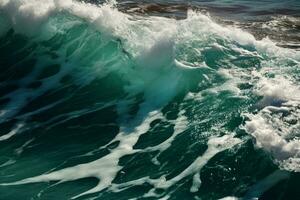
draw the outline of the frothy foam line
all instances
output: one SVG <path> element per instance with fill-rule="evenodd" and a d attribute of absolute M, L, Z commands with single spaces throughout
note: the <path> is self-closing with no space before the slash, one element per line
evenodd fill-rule
<path fill-rule="evenodd" d="M 237 138 L 235 138 L 229 135 L 224 135 L 226 136 L 218 137 L 213 137 L 208 140 L 208 147 L 204 154 L 200 156 L 188 167 L 178 175 L 169 180 L 164 181 L 166 182 L 160 182 L 157 186 L 156 184 L 156 188 L 168 188 L 181 180 L 186 177 L 193 175 L 193 184 L 191 188 L 190 189 L 191 192 L 197 192 L 201 186 L 200 171 L 212 157 L 213 157 L 218 153 L 231 148 L 235 145 L 241 142 L 241 140 Z"/>
<path fill-rule="evenodd" d="M 165 176 L 161 176 L 160 178 L 156 179 L 152 179 L 149 177 L 144 177 L 140 179 L 134 180 L 128 182 L 117 184 L 111 185 L 113 186 L 109 189 L 114 192 L 118 192 L 131 187 L 139 185 L 143 185 L 145 183 L 151 184 L 154 188 L 150 189 L 143 197 L 151 197 L 168 199 L 170 197 L 170 193 L 166 193 L 160 194 L 155 191 L 158 189 L 163 189 L 165 190 L 175 185 L 182 180 L 188 177 L 193 176 L 193 183 L 190 189 L 191 192 L 197 192 L 201 186 L 201 182 L 200 175 L 201 170 L 207 163 L 207 162 L 217 154 L 227 149 L 233 148 L 237 144 L 241 143 L 241 140 L 230 135 L 223 135 L 225 136 L 218 137 L 214 136 L 208 139 L 208 147 L 206 151 L 201 155 L 192 163 L 184 170 L 174 177 L 168 180 L 167 180 Z"/>
<path fill-rule="evenodd" d="M 33 35 L 40 27 L 44 22 L 57 13 L 65 11 L 71 14 L 86 20 L 95 27 L 100 29 L 101 32 L 123 38 L 127 43 L 128 47 L 137 46 L 140 50 L 144 47 L 147 52 L 147 46 L 152 48 L 164 41 L 173 40 L 177 37 L 192 35 L 194 36 L 199 35 L 205 36 L 203 33 L 215 34 L 221 37 L 238 43 L 242 45 L 250 45 L 256 47 L 260 52 L 278 56 L 287 56 L 300 60 L 299 52 L 289 50 L 278 47 L 273 42 L 268 39 L 257 41 L 253 35 L 234 27 L 225 27 L 216 23 L 210 18 L 198 12 L 190 10 L 188 12 L 187 19 L 178 21 L 160 17 L 135 17 L 118 11 L 114 6 L 116 2 L 111 2 L 100 6 L 68 0 L 47 0 L 42 2 L 35 0 L 12 0 L 8 1 L 2 0 L 0 7 L 8 18 L 11 24 L 15 30 L 26 34 Z M 127 31 L 133 29 L 138 29 L 141 34 Z M 138 54 L 139 51 L 134 52 Z"/>
<path fill-rule="evenodd" d="M 98 179 L 99 181 L 98 185 L 87 191 L 74 197 L 75 198 L 88 194 L 98 192 L 106 188 L 115 191 L 148 182 L 155 187 L 147 193 L 147 196 L 159 195 L 155 193 L 155 189 L 166 189 L 172 186 L 181 180 L 189 176 L 193 176 L 193 184 L 191 188 L 191 192 L 196 192 L 199 188 L 201 184 L 200 173 L 201 168 L 213 157 L 218 153 L 227 149 L 231 148 L 242 141 L 240 139 L 227 135 L 220 137 L 211 137 L 208 141 L 208 147 L 205 153 L 197 158 L 191 165 L 179 174 L 171 179 L 167 180 L 163 177 L 156 179 L 150 179 L 148 176 L 141 179 L 115 185 L 112 183 L 117 173 L 123 168 L 117 164 L 121 157 L 140 151 L 133 149 L 133 147 L 141 135 L 147 132 L 150 128 L 150 124 L 153 120 L 162 118 L 162 115 L 158 112 L 150 112 L 143 122 L 138 126 L 131 133 L 121 132 L 117 135 L 113 141 L 119 141 L 118 146 L 107 155 L 95 161 L 63 169 L 46 174 L 10 183 L 4 183 L 0 185 L 16 185 L 40 182 L 58 181 L 60 183 L 77 180 L 83 178 L 94 177 Z M 174 132 L 178 129 L 177 133 L 173 134 L 175 136 L 185 129 L 185 125 L 180 122 L 182 117 L 179 117 L 177 127 Z M 166 143 L 162 143 L 160 150 L 164 151 L 170 144 L 173 139 L 172 136 L 170 141 L 168 138 Z"/>
<path fill-rule="evenodd" d="M 110 186 L 116 175 L 122 168 L 118 163 L 121 157 L 134 153 L 136 151 L 132 148 L 138 140 L 138 138 L 150 128 L 150 124 L 152 121 L 161 117 L 160 113 L 156 112 L 153 112 L 148 115 L 142 123 L 134 129 L 134 132 L 128 133 L 124 132 L 120 132 L 116 137 L 119 144 L 115 149 L 111 150 L 111 153 L 99 159 L 89 163 L 82 164 L 75 166 L 56 171 L 46 174 L 26 179 L 12 183 L 4 183 L 0 185 L 16 185 L 32 183 L 40 182 L 59 181 L 60 183 L 77 180 L 83 178 L 94 177 L 98 179 L 99 183 L 93 188 L 72 198 L 77 198 L 84 195 L 93 193 L 98 192 Z"/>
<path fill-rule="evenodd" d="M 167 139 L 163 142 L 155 146 L 149 147 L 142 150 L 144 152 L 151 151 L 155 151 L 160 150 L 158 151 L 162 152 L 169 148 L 177 136 L 187 130 L 188 121 L 185 115 L 184 116 L 185 110 L 181 110 L 179 114 L 177 115 L 179 115 L 176 120 L 169 122 L 173 122 L 175 126 L 174 125 L 174 130 L 172 135 Z M 157 162 L 157 158 L 159 155 L 159 154 L 153 159 L 156 164 Z"/>
<path fill-rule="evenodd" d="M 187 61 L 186 65 L 176 59 L 175 51 L 178 46 L 188 41 L 195 41 L 195 37 L 203 42 L 204 49 L 210 42 L 209 38 L 216 38 L 232 44 L 233 49 L 244 54 L 254 55 L 260 59 L 270 59 L 274 56 L 279 58 L 286 57 L 299 60 L 299 53 L 289 50 L 276 47 L 275 43 L 267 39 L 258 42 L 251 34 L 232 27 L 223 27 L 212 21 L 209 17 L 197 12 L 189 11 L 187 19 L 179 21 L 158 17 L 141 17 L 131 16 L 120 12 L 110 5 L 97 6 L 73 1 L 49 0 L 39 3 L 35 0 L 23 1 L 13 0 L 9 1 L 0 1 L 0 6 L 7 16 L 15 31 L 32 36 L 38 35 L 43 29 L 43 24 L 51 17 L 59 12 L 65 12 L 83 19 L 108 38 L 120 38 L 123 50 L 133 58 L 134 67 L 123 69 L 121 64 L 114 66 L 131 84 L 123 88 L 132 96 L 143 91 L 145 101 L 139 105 L 140 109 L 137 115 L 137 119 L 128 126 L 122 124 L 121 131 L 112 142 L 118 141 L 119 145 L 107 155 L 95 161 L 74 166 L 42 175 L 3 185 L 13 185 L 40 182 L 55 181 L 66 182 L 88 177 L 95 177 L 99 179 L 99 184 L 90 190 L 78 195 L 74 198 L 87 194 L 98 192 L 106 188 L 130 187 L 134 185 L 149 183 L 155 187 L 146 194 L 146 196 L 160 196 L 155 192 L 155 188 L 168 188 L 189 176 L 193 176 L 193 185 L 190 190 L 195 193 L 201 185 L 200 171 L 207 162 L 218 153 L 232 147 L 241 141 L 231 136 L 215 137 L 210 138 L 208 142 L 208 148 L 204 154 L 200 156 L 187 168 L 175 177 L 167 181 L 164 176 L 154 181 L 147 177 L 113 187 L 112 183 L 116 175 L 122 168 L 118 163 L 121 157 L 141 151 L 133 148 L 139 137 L 148 130 L 153 120 L 162 118 L 161 114 L 152 110 L 158 110 L 169 102 L 183 87 L 183 82 L 187 80 L 185 74 L 193 69 Z M 276 109 L 269 106 L 256 115 L 249 115 L 250 121 L 246 122 L 246 131 L 254 136 L 262 147 L 274 154 L 275 158 L 280 161 L 283 168 L 291 169 L 297 171 L 299 167 L 299 140 L 292 141 L 285 137 L 290 134 L 289 130 L 284 137 L 275 130 L 268 118 Z M 11 110 L 13 104 L 19 107 L 25 106 L 25 97 L 34 98 L 51 88 L 55 87 L 62 75 L 47 80 L 47 84 L 33 92 L 23 88 L 9 95 L 17 100 L 6 107 Z M 187 119 L 182 111 L 179 118 L 173 121 L 175 125 L 175 130 L 172 136 L 158 146 L 147 149 L 163 151 L 169 148 L 175 137 L 187 128 Z M 298 89 L 293 90 L 293 98 L 287 93 L 270 89 L 269 85 L 274 85 L 274 83 L 261 86 L 262 95 L 282 99 L 287 102 L 298 101 Z M 239 93 L 236 83 L 229 82 L 225 86 Z M 256 47 L 257 55 L 242 49 L 249 46 Z M 227 48 L 214 44 L 210 47 L 224 52 Z M 289 88 L 295 88 L 290 85 L 281 89 L 287 92 Z M 80 49 L 74 53 L 74 57 L 80 54 Z M 85 73 L 83 80 L 90 80 Z M 6 118 L 14 114 L 7 114 Z M 287 111 L 293 111 L 289 107 Z M 265 56 L 270 53 L 271 57 Z M 270 103 L 266 100 L 266 105 Z M 281 125 L 280 121 L 276 121 Z"/>
<path fill-rule="evenodd" d="M 300 115 L 299 111 L 300 101 L 300 88 L 292 83 L 291 81 L 279 75 L 272 79 L 263 77 L 264 76 L 259 75 L 259 80 L 256 86 L 256 93 L 264 98 L 257 105 L 263 108 L 256 114 L 246 114 L 246 117 L 249 118 L 244 127 L 246 131 L 254 137 L 258 146 L 264 149 L 272 155 L 281 168 L 292 171 L 300 171 L 300 140 L 296 137 L 298 133 Z"/>
<path fill-rule="evenodd" d="M 16 126 L 16 127 L 12 129 L 9 133 L 6 134 L 1 136 L 0 138 L 0 142 L 3 141 L 7 140 L 14 136 L 15 135 L 20 132 L 20 131 L 24 126 L 25 125 L 21 123 L 17 125 Z"/>

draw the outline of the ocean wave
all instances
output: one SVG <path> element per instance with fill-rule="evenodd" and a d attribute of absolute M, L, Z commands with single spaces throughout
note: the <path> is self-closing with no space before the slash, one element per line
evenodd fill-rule
<path fill-rule="evenodd" d="M 299 89 L 296 84 L 300 77 L 296 72 L 300 64 L 300 51 L 278 47 L 276 43 L 267 38 L 258 41 L 253 35 L 233 26 L 223 26 L 217 23 L 210 17 L 194 10 L 188 10 L 186 19 L 176 19 L 154 16 L 145 16 L 124 13 L 118 10 L 114 1 L 108 2 L 102 5 L 97 5 L 69 0 L 0 0 L 1 15 L 0 32 L 1 40 L 0 51 L 7 59 L 3 61 L 1 80 L 1 102 L 0 123 L 12 122 L 11 130 L 0 137 L 0 142 L 12 139 L 29 130 L 41 128 L 47 130 L 70 121 L 100 110 L 107 109 L 116 115 L 113 120 L 102 120 L 111 126 L 117 126 L 117 132 L 111 140 L 94 151 L 109 150 L 100 157 L 91 161 L 49 171 L 16 180 L 1 182 L 2 186 L 54 181 L 61 183 L 92 177 L 98 180 L 97 184 L 90 189 L 72 197 L 75 198 L 103 191 L 117 192 L 136 186 L 147 184 L 152 186 L 142 197 L 170 198 L 172 194 L 169 189 L 189 177 L 193 177 L 190 192 L 195 193 L 200 190 L 201 184 L 200 172 L 217 154 L 243 146 L 248 137 L 237 135 L 238 129 L 243 129 L 255 140 L 255 144 L 271 154 L 275 163 L 285 170 L 299 172 L 299 142 L 297 130 L 299 129 Z M 170 176 L 160 174 L 155 179 L 147 175 L 118 183 L 113 182 L 126 167 L 120 164 L 122 157 L 157 152 L 150 160 L 156 166 L 160 165 L 159 159 L 162 154 L 172 148 L 180 135 L 191 130 L 205 143 L 205 150 L 183 169 Z M 171 136 L 155 145 L 139 148 L 135 148 L 139 141 L 155 128 L 155 123 L 166 123 L 172 130 Z M 243 126 L 243 120 L 235 118 L 243 112 L 247 119 Z M 178 106 L 178 112 L 164 110 L 173 105 Z"/>

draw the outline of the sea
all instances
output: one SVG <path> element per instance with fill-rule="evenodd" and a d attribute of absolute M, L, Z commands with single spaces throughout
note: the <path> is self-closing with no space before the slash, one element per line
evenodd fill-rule
<path fill-rule="evenodd" d="M 100 1 L 94 0 L 0 0 L 0 200 L 300 200 L 300 0 L 117 0 Z"/>

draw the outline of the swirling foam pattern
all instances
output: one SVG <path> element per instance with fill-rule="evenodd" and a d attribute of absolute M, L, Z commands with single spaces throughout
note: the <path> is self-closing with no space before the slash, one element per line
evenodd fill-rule
<path fill-rule="evenodd" d="M 254 36 L 235 27 L 219 25 L 208 16 L 196 11 L 188 10 L 187 18 L 178 20 L 170 18 L 123 13 L 118 10 L 116 1 L 98 5 L 70 0 L 0 0 L 0 52 L 1 56 L 0 93 L 0 124 L 1 130 L 0 183 L 1 199 L 206 199 L 217 199 L 258 198 L 278 183 L 291 179 L 300 171 L 300 154 L 299 123 L 300 93 L 299 83 L 300 51 L 279 47 L 269 39 L 256 40 Z"/>

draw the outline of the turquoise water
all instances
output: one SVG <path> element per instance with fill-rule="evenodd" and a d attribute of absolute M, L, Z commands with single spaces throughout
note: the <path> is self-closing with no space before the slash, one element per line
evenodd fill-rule
<path fill-rule="evenodd" d="M 247 11 L 243 14 L 234 10 L 222 13 L 215 9 L 215 4 L 221 9 L 236 4 L 251 5 L 250 1 L 178 2 L 127 2 L 90 3 L 56 0 L 0 0 L 0 110 L 0 200 L 67 199 L 267 199 L 299 199 L 300 169 L 300 86 L 299 16 L 291 11 L 284 13 L 256 13 L 255 17 Z M 294 1 L 287 1 L 287 6 L 294 2 L 292 10 L 299 9 Z M 257 6 L 256 10 L 272 10 Z M 269 2 L 271 7 L 276 7 L 276 3 Z"/>

